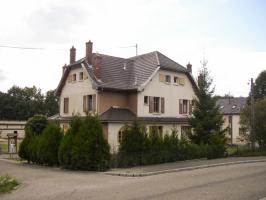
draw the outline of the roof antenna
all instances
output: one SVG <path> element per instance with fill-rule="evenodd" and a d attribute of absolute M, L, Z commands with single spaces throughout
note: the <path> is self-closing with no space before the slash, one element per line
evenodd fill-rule
<path fill-rule="evenodd" d="M 119 47 L 120 48 L 135 48 L 136 57 L 138 54 L 138 45 L 136 42 L 136 44 L 131 46 L 127 46 Z"/>

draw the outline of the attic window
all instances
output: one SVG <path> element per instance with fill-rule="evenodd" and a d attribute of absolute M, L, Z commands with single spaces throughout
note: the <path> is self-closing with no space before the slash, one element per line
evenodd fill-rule
<path fill-rule="evenodd" d="M 233 104 L 232 109 L 235 109 L 236 107 L 236 105 L 234 105 Z"/>
<path fill-rule="evenodd" d="M 220 105 L 220 109 L 223 109 L 224 108 L 223 104 L 221 107 Z"/>
<path fill-rule="evenodd" d="M 166 75 L 165 78 L 165 82 L 167 83 L 171 83 L 171 76 L 170 75 Z"/>
<path fill-rule="evenodd" d="M 73 74 L 73 76 L 72 81 L 75 82 L 76 80 L 76 74 Z"/>

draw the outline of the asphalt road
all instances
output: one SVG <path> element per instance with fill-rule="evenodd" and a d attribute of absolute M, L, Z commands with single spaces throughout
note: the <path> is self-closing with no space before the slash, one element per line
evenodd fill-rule
<path fill-rule="evenodd" d="M 21 186 L 10 194 L 0 195 L 0 200 L 20 199 L 18 200 L 43 199 L 60 199 L 64 200 L 73 199 L 101 199 L 115 200 L 126 199 L 195 199 L 199 200 L 202 199 L 206 200 L 211 199 L 239 199 L 243 200 L 248 199 L 263 199 L 266 195 L 266 162 L 243 164 L 202 169 L 165 174 L 138 178 L 112 176 L 101 173 L 87 172 L 75 172 L 54 168 L 42 167 L 24 164 L 15 164 L 0 160 L 0 174 L 7 173 L 17 178 L 21 182 Z"/>

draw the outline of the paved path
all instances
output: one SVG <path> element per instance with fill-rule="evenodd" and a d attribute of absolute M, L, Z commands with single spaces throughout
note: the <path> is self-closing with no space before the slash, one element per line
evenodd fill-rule
<path fill-rule="evenodd" d="M 266 162 L 233 165 L 179 172 L 138 178 L 128 177 L 110 176 L 103 173 L 83 172 L 75 172 L 53 168 L 43 167 L 31 165 L 14 163 L 0 160 L 0 174 L 8 173 L 18 179 L 22 184 L 18 189 L 10 194 L 1 195 L 0 200 L 12 200 L 18 199 L 22 200 L 41 199 L 60 199 L 64 200 L 73 199 L 106 199 L 110 200 L 129 199 L 204 199 L 239 199 L 243 200 L 248 199 L 261 199 L 266 197 Z"/>

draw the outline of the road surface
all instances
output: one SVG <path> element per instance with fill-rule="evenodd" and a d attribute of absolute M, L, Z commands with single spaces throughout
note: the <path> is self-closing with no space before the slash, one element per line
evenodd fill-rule
<path fill-rule="evenodd" d="M 192 199 L 203 200 L 214 199 L 224 199 L 228 200 L 232 199 L 251 200 L 263 199 L 266 195 L 266 162 L 243 164 L 224 166 L 172 173 L 138 178 L 134 177 L 123 177 L 107 175 L 103 173 L 87 172 L 75 172 L 54 168 L 42 167 L 33 165 L 9 163 L 0 159 L 0 174 L 8 174 L 17 178 L 21 184 L 18 189 L 9 194 L 0 195 L 0 200 L 7 200 L 56 199 L 60 200 L 77 199 L 90 199 L 88 200 L 98 199 L 102 200 L 106 199 L 110 200 L 139 199 Z"/>

